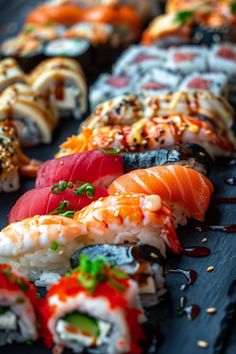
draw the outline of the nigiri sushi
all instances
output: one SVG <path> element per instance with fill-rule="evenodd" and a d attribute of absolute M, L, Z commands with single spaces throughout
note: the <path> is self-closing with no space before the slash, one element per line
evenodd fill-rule
<path fill-rule="evenodd" d="M 87 232 L 87 238 L 92 245 L 91 239 L 95 244 L 102 243 L 136 243 L 140 242 L 148 244 L 158 248 L 164 256 L 167 244 L 173 252 L 180 253 L 181 247 L 174 228 L 171 211 L 162 201 L 158 195 L 132 194 L 123 194 L 116 196 L 109 196 L 96 201 L 74 214 L 73 219 L 86 226 Z"/>
<path fill-rule="evenodd" d="M 38 325 L 36 313 L 39 302 L 36 296 L 36 287 L 31 283 L 17 271 L 8 264 L 1 264 L 0 267 L 0 346 L 1 346 L 15 342 L 24 342 L 36 340 L 38 337 Z"/>
<path fill-rule="evenodd" d="M 195 144 L 185 144 L 174 146 L 170 148 L 162 148 L 158 150 L 149 151 L 141 153 L 126 153 L 122 154 L 115 150 L 105 152 L 98 150 L 93 150 L 81 153 L 74 154 L 55 159 L 49 160 L 42 164 L 38 171 L 36 181 L 36 188 L 40 188 L 53 185 L 61 180 L 70 181 L 74 183 L 78 180 L 90 182 L 96 187 L 106 187 L 122 174 L 134 169 L 141 168 L 145 168 L 160 165 L 177 164 L 189 166 L 205 174 L 209 171 L 213 161 L 207 152 L 202 148 Z"/>
<path fill-rule="evenodd" d="M 68 183 L 61 181 L 62 191 L 60 188 L 59 190 L 60 184 L 56 185 L 53 187 L 47 187 L 29 190 L 20 197 L 10 211 L 8 218 L 8 222 L 11 223 L 19 221 L 37 215 L 59 214 L 71 217 L 75 211 L 82 209 L 82 208 L 101 197 L 104 197 L 108 195 L 107 189 L 96 187 L 88 183 L 84 183 L 72 186 L 70 183 L 71 188 L 68 187 Z M 56 186 L 57 190 L 54 190 Z"/>
<path fill-rule="evenodd" d="M 70 218 L 56 215 L 51 215 L 47 216 L 37 216 L 23 220 L 19 222 L 10 224 L 0 232 L 0 264 L 4 263 L 8 263 L 12 265 L 31 281 L 35 281 L 43 275 L 46 283 L 49 276 L 51 282 L 55 280 L 54 274 L 63 274 L 70 269 L 70 264 L 69 259 L 75 249 L 84 246 L 84 241 L 82 235 L 86 234 L 86 227 L 79 222 Z"/>
<path fill-rule="evenodd" d="M 118 245 L 110 244 L 99 244 L 95 245 L 87 246 L 79 250 L 75 251 L 71 258 L 71 265 L 73 269 L 80 265 L 80 258 L 82 254 L 87 256 L 92 259 L 96 258 L 97 255 L 104 257 L 112 264 L 116 265 L 126 273 L 134 280 L 138 283 L 141 301 L 143 306 L 148 307 L 158 304 L 161 298 L 166 292 L 164 280 L 164 271 L 165 259 L 157 248 L 146 244 L 130 245 L 123 244 Z"/>
<path fill-rule="evenodd" d="M 150 119 L 146 118 L 142 119 L 130 126 L 106 126 L 99 128 L 91 129 L 84 126 L 81 133 L 77 136 L 73 135 L 63 143 L 57 157 L 85 151 L 94 150 L 101 148 L 111 149 L 118 148 L 123 152 L 141 152 L 149 150 L 158 149 L 164 147 L 170 147 L 177 143 L 195 143 L 200 145 L 205 148 L 210 155 L 217 156 L 226 156 L 234 154 L 236 145 L 234 136 L 232 132 L 221 126 L 214 125 L 203 117 L 197 117 L 178 115 L 171 115 L 158 117 Z"/>
<path fill-rule="evenodd" d="M 108 189 L 110 195 L 115 195 L 118 193 L 134 193 L 157 194 L 168 204 L 173 211 L 173 214 L 175 218 L 175 223 L 183 225 L 187 223 L 187 218 L 192 217 L 203 222 L 205 213 L 209 206 L 210 199 L 213 192 L 213 186 L 209 179 L 191 168 L 175 165 L 170 165 L 168 166 L 158 166 L 145 169 L 134 170 L 120 177 L 111 184 Z"/>
<path fill-rule="evenodd" d="M 143 338 L 141 323 L 144 318 L 144 314 L 140 304 L 137 285 L 126 273 L 110 264 L 105 258 L 97 257 L 93 259 L 88 258 L 86 255 L 82 255 L 80 266 L 66 276 L 62 277 L 60 281 L 51 287 L 47 295 L 41 308 L 42 322 L 44 329 L 44 339 L 48 347 L 52 347 L 55 344 L 63 347 L 72 349 L 74 353 L 81 353 L 85 350 L 89 353 L 117 354 L 122 353 L 142 354 L 143 350 L 141 348 L 141 342 Z"/>

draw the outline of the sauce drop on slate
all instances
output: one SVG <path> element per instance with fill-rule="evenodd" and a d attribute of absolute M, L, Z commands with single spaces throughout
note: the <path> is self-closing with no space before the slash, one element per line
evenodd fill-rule
<path fill-rule="evenodd" d="M 195 247 L 191 247 L 185 248 L 183 249 L 183 253 L 185 256 L 192 257 L 200 258 L 209 256 L 211 252 L 209 248 L 201 246 L 197 246 Z"/>
<path fill-rule="evenodd" d="M 236 203 L 236 197 L 229 198 L 225 198 L 223 197 L 221 198 L 215 198 L 214 200 L 216 204 L 231 204 Z"/>
<path fill-rule="evenodd" d="M 196 230 L 200 232 L 211 231 L 217 231 L 229 233 L 235 233 L 236 231 L 236 224 L 232 224 L 230 225 L 205 225 L 196 227 Z"/>
<path fill-rule="evenodd" d="M 187 283 L 181 285 L 180 289 L 183 291 L 188 289 L 190 286 L 194 284 L 197 278 L 197 272 L 193 270 L 189 270 L 175 269 L 167 269 L 166 273 L 169 274 L 179 274 L 183 275 L 187 279 Z"/>
<path fill-rule="evenodd" d="M 199 306 L 195 304 L 187 305 L 188 301 L 187 297 L 183 296 L 180 299 L 180 306 L 177 310 L 178 317 L 179 316 L 186 315 L 186 316 L 189 320 L 193 320 L 197 318 L 197 317 L 200 313 L 201 310 Z"/>
<path fill-rule="evenodd" d="M 231 178 L 226 178 L 225 181 L 226 184 L 233 185 L 235 186 L 236 184 L 236 178 L 230 177 Z"/>

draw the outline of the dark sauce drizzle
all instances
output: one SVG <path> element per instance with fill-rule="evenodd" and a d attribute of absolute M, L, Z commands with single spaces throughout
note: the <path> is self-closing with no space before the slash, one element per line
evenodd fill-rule
<path fill-rule="evenodd" d="M 197 318 L 200 313 L 201 310 L 199 306 L 195 304 L 188 305 L 188 300 L 186 296 L 182 296 L 180 299 L 180 303 L 178 308 L 176 312 L 177 317 L 181 317 L 185 315 L 189 320 L 193 320 Z"/>
<path fill-rule="evenodd" d="M 201 246 L 194 246 L 192 247 L 184 248 L 183 251 L 183 255 L 190 257 L 199 258 L 205 257 L 209 256 L 211 252 L 209 248 Z"/>
<path fill-rule="evenodd" d="M 197 272 L 193 270 L 189 270 L 175 269 L 167 269 L 166 272 L 166 274 L 180 274 L 184 276 L 187 280 L 187 282 L 186 283 L 181 285 L 180 289 L 183 291 L 187 290 L 190 286 L 194 284 L 197 278 Z"/>
<path fill-rule="evenodd" d="M 228 233 L 235 233 L 236 231 L 236 224 L 232 224 L 230 225 L 205 225 L 196 227 L 196 230 L 200 232 L 211 231 L 218 231 Z"/>
<path fill-rule="evenodd" d="M 220 198 L 215 198 L 214 200 L 216 204 L 232 204 L 236 203 L 236 197 L 227 198 L 223 197 L 218 197 Z"/>

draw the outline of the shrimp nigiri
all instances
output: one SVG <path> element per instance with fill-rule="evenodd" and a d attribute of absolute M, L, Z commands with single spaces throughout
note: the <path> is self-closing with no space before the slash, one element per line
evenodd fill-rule
<path fill-rule="evenodd" d="M 158 195 L 130 194 L 123 194 L 125 195 L 112 196 L 101 198 L 74 214 L 74 219 L 87 226 L 87 238 L 94 243 L 135 243 L 140 242 L 148 244 L 158 248 L 164 255 L 166 247 L 165 243 L 170 247 L 172 251 L 178 253 L 182 250 L 177 237 L 172 219 L 171 211 L 162 201 Z"/>
<path fill-rule="evenodd" d="M 90 150 L 95 150 L 101 148 L 118 148 L 123 152 L 139 152 L 173 146 L 175 143 L 193 143 L 198 144 L 205 148 L 210 155 L 219 156 L 232 155 L 235 148 L 235 139 L 231 134 L 230 137 L 227 130 L 223 130 L 218 127 L 213 126 L 210 122 L 202 120 L 196 117 L 177 115 L 169 115 L 171 116 L 152 118 L 150 119 L 144 118 L 130 126 L 106 126 L 94 129 L 84 127 L 81 133 L 77 136 L 73 136 L 67 139 L 62 145 L 57 157 Z"/>
<path fill-rule="evenodd" d="M 193 169 L 177 165 L 170 165 L 168 166 L 158 166 L 145 169 L 134 170 L 120 177 L 109 186 L 108 190 L 110 195 L 115 195 L 121 193 L 134 193 L 157 194 L 172 208 L 176 224 L 180 224 L 184 225 L 187 221 L 187 217 L 192 217 L 203 222 L 205 213 L 208 208 L 211 196 L 213 192 L 213 186 L 209 179 Z"/>

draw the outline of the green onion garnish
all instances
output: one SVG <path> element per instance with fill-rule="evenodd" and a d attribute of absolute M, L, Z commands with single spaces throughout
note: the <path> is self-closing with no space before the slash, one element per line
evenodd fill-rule
<path fill-rule="evenodd" d="M 4 273 L 7 277 L 11 275 L 11 270 L 9 269 L 4 269 L 3 268 L 2 273 Z"/>
<path fill-rule="evenodd" d="M 53 251 L 56 251 L 58 249 L 58 245 L 59 246 L 57 241 L 54 241 L 51 245 L 50 249 Z"/>
<path fill-rule="evenodd" d="M 62 180 L 63 181 L 58 182 L 60 183 L 58 184 L 53 185 L 51 189 L 52 193 L 57 194 L 59 194 L 67 188 L 68 184 L 67 182 Z"/>
<path fill-rule="evenodd" d="M 111 155 L 115 155 L 120 154 L 121 151 L 119 147 L 115 147 L 112 149 L 101 148 L 100 151 L 106 154 Z"/>
<path fill-rule="evenodd" d="M 193 12 L 191 11 L 184 11 L 176 13 L 176 21 L 180 22 L 181 24 L 185 24 L 188 20 L 192 18 L 193 14 Z"/>
<path fill-rule="evenodd" d="M 85 183 L 79 187 L 78 188 L 74 190 L 74 195 L 76 195 L 76 196 L 80 194 L 82 195 L 86 195 L 89 199 L 93 199 L 94 197 L 94 186 L 92 184 L 88 183 Z"/>
<path fill-rule="evenodd" d="M 65 210 L 66 207 L 67 209 L 70 205 L 70 202 L 65 200 L 60 202 L 59 207 L 50 212 L 49 215 L 58 215 L 66 217 L 73 218 L 74 215 L 76 211 L 72 210 Z"/>
<path fill-rule="evenodd" d="M 25 291 L 24 292 L 28 290 L 28 285 L 21 279 L 16 279 L 17 284 L 20 286 L 21 290 Z"/>

